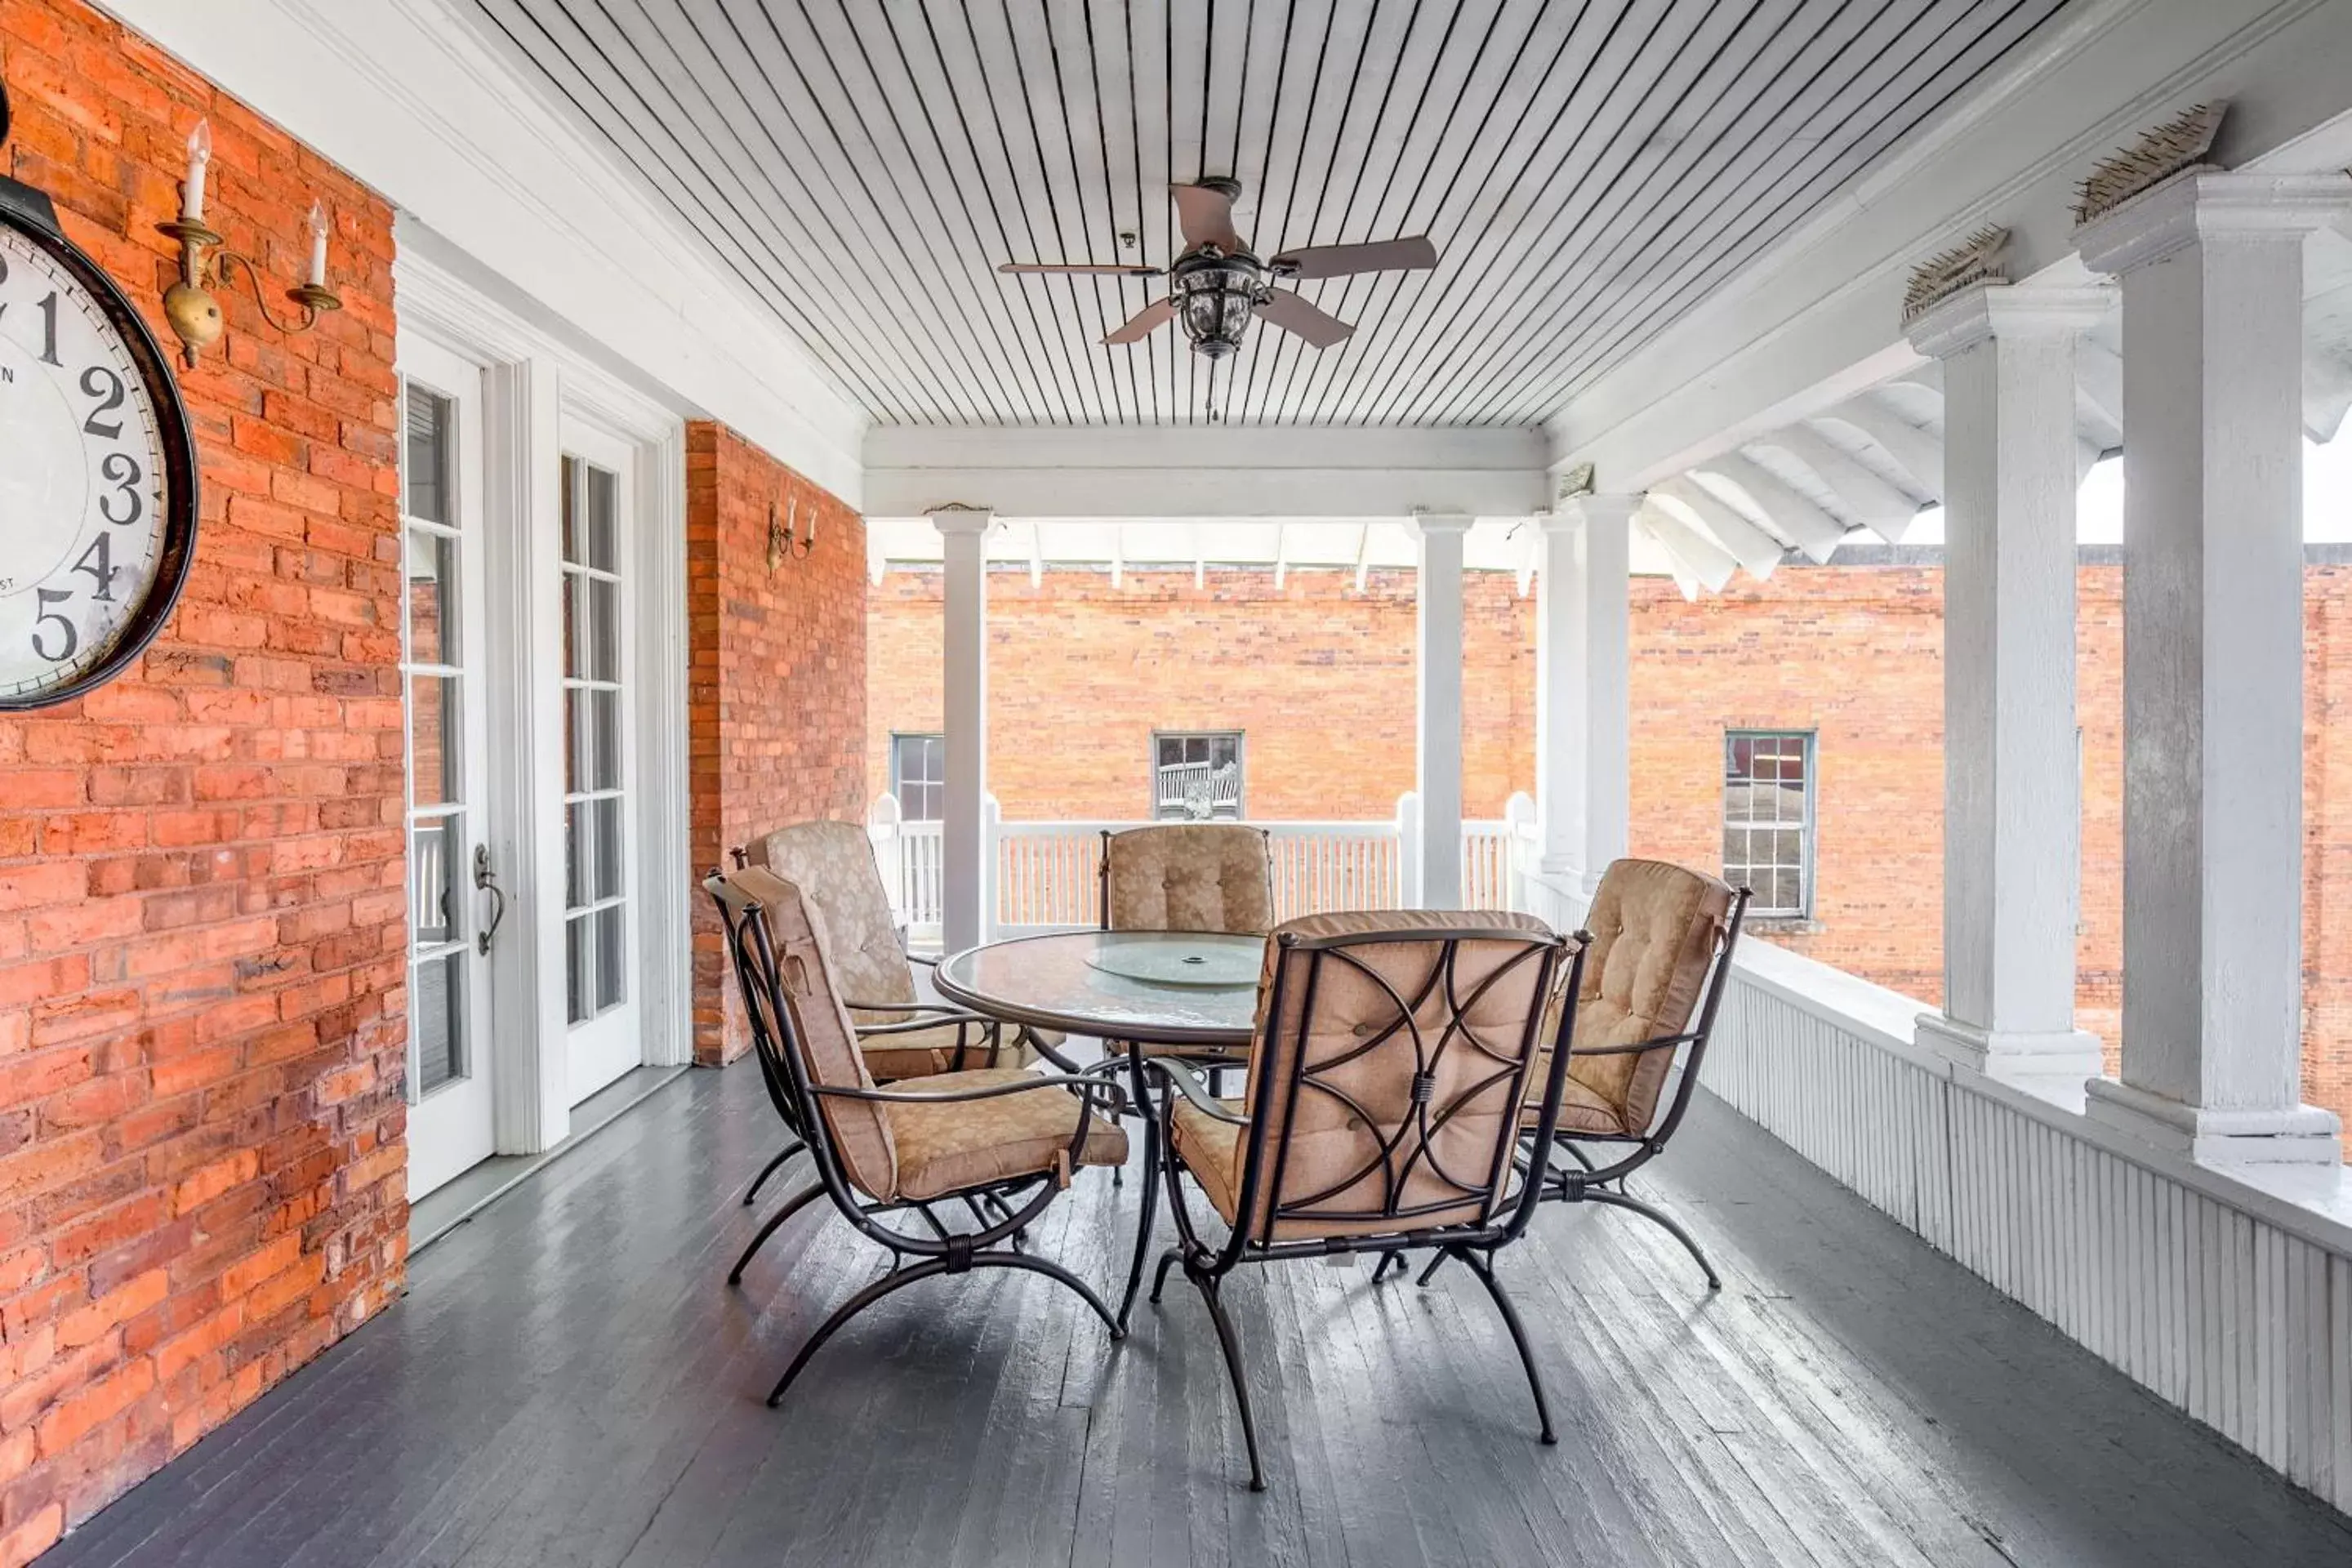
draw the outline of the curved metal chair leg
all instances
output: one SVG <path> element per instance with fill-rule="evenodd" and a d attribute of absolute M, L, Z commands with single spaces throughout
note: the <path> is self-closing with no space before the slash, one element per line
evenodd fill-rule
<path fill-rule="evenodd" d="M 1157 1120 L 1146 1114 L 1143 1141 L 1145 1165 L 1141 1184 L 1136 1240 L 1128 1280 L 1117 1320 L 1122 1331 L 1127 1326 L 1140 1283 L 1156 1215 L 1158 1190 Z M 1156 1283 L 1151 1300 L 1159 1300 L 1159 1289 Z"/>
<path fill-rule="evenodd" d="M 1402 1252 L 1382 1252 L 1376 1264 L 1371 1283 L 1376 1286 L 1383 1282 L 1393 1265 L 1401 1268 L 1404 1266 Z"/>
<path fill-rule="evenodd" d="M 1236 1397 L 1251 1470 L 1250 1489 L 1263 1492 L 1267 1489 L 1260 1461 L 1253 1413 L 1236 1337 L 1222 1305 L 1218 1288 L 1205 1277 L 1188 1269 L 1188 1276 L 1200 1289 L 1214 1326 Z"/>
<path fill-rule="evenodd" d="M 1416 1279 L 1416 1287 L 1426 1287 L 1431 1281 L 1450 1256 L 1448 1249 L 1440 1248 Z"/>
<path fill-rule="evenodd" d="M 1589 1187 L 1583 1194 L 1584 1200 L 1622 1208 L 1643 1215 L 1664 1228 L 1678 1240 L 1704 1270 L 1709 1290 L 1720 1290 L 1722 1283 L 1718 1274 L 1698 1244 L 1677 1220 L 1661 1209 L 1622 1193 L 1598 1187 Z"/>
<path fill-rule="evenodd" d="M 853 1317 L 883 1298 L 919 1280 L 949 1271 L 945 1260 L 930 1259 L 888 1274 L 865 1287 L 836 1310 L 806 1340 L 765 1401 L 772 1409 L 779 1404 L 786 1390 L 821 1346 Z"/>
<path fill-rule="evenodd" d="M 1180 1259 L 1181 1254 L 1179 1248 L 1171 1247 L 1163 1251 L 1159 1262 L 1149 1299 L 1154 1306 L 1160 1302 L 1165 1282 L 1170 1270 Z"/>
<path fill-rule="evenodd" d="M 761 1188 L 769 1178 L 795 1155 L 804 1150 L 805 1145 L 802 1141 L 794 1140 L 763 1166 L 742 1198 L 742 1206 L 751 1206 Z"/>
<path fill-rule="evenodd" d="M 773 1233 L 787 1220 L 824 1193 L 823 1183 L 816 1183 L 793 1195 L 765 1223 L 736 1262 L 727 1277 L 729 1285 L 740 1285 L 745 1269 L 755 1255 Z"/>
<path fill-rule="evenodd" d="M 982 1254 L 973 1259 L 974 1268 L 999 1268 L 1034 1272 L 1055 1280 L 1079 1296 L 1104 1322 L 1114 1341 L 1124 1339 L 1125 1328 L 1114 1318 L 1104 1302 L 1084 1281 L 1051 1261 L 1025 1254 Z"/>
<path fill-rule="evenodd" d="M 1541 1442 L 1548 1445 L 1558 1443 L 1548 1401 L 1532 1350 L 1519 1316 L 1494 1272 L 1491 1258 L 1481 1258 L 1465 1251 L 1461 1256 L 1485 1286 L 1505 1321 L 1519 1354 L 1539 1416 Z"/>

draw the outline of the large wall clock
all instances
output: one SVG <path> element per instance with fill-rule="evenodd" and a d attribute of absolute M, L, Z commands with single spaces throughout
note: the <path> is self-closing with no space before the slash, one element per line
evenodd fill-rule
<path fill-rule="evenodd" d="M 121 673 L 162 628 L 184 584 L 194 547 L 198 466 L 188 421 L 164 353 L 131 304 L 101 268 L 62 234 L 51 201 L 39 192 L 0 175 L 0 711 L 41 708 L 78 696 Z M 6 138 L 8 113 L 5 87 L 0 87 L 0 142 Z"/>

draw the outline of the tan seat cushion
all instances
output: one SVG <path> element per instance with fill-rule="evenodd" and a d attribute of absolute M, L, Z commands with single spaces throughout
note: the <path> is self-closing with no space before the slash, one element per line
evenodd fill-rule
<path fill-rule="evenodd" d="M 868 1071 L 879 1083 L 969 1069 L 1028 1067 L 1037 1059 L 1037 1053 L 1019 1041 L 1020 1030 L 1009 1026 L 1002 1031 L 1003 1047 L 992 1060 L 982 1038 L 975 1029 L 960 1065 L 957 1059 L 958 1026 L 949 1022 L 928 1029 L 861 1037 L 860 1045 Z"/>
<path fill-rule="evenodd" d="M 1675 1036 L 1688 1030 L 1734 900 L 1733 890 L 1717 878 L 1669 863 L 1629 858 L 1612 862 L 1602 878 L 1585 922 L 1592 937 L 1578 1002 L 1561 1123 L 1564 1130 L 1639 1136 L 1648 1129 L 1679 1053 L 1672 1049 L 1590 1057 L 1580 1053 Z M 1537 1078 L 1529 1099 L 1539 1100 L 1542 1079 Z"/>
<path fill-rule="evenodd" d="M 1105 923 L 1108 929 L 1123 931 L 1176 931 L 1264 935 L 1273 925 L 1272 876 L 1268 837 L 1264 829 L 1236 824 L 1171 823 L 1128 830 L 1112 836 L 1107 849 Z"/>
<path fill-rule="evenodd" d="M 800 887 L 803 900 L 815 908 L 821 919 L 839 994 L 851 1004 L 911 1003 L 919 999 L 914 975 L 900 942 L 866 828 L 855 823 L 812 821 L 789 826 L 752 841 L 747 850 L 751 862 Z M 860 1012 L 856 1022 L 902 1021 L 907 1014 Z"/>
<path fill-rule="evenodd" d="M 1180 1100 L 1172 1109 L 1171 1130 L 1174 1150 L 1220 1216 L 1230 1226 L 1238 1211 L 1242 1140 L 1247 1126 L 1220 1121 Z M 1242 1115 L 1244 1102 L 1234 1097 L 1218 1101 L 1226 1110 Z"/>
<path fill-rule="evenodd" d="M 1043 1088 L 977 1101 L 926 1103 L 886 1102 L 885 1110 L 898 1153 L 898 1196 L 919 1201 L 1055 1169 L 1056 1155 L 1066 1152 L 1085 1110 L 1079 1096 L 1065 1088 Z M 951 1092 L 1015 1082 L 1032 1076 L 1013 1068 L 956 1071 L 893 1084 L 892 1093 Z M 1080 1158 L 1084 1165 L 1122 1165 L 1129 1149 L 1125 1132 L 1117 1123 L 1095 1115 Z"/>

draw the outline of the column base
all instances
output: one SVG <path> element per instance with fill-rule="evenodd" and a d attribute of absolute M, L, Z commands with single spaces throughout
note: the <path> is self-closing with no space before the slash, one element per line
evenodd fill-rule
<path fill-rule="evenodd" d="M 1940 1013 L 1922 1013 L 1916 1016 L 1916 1043 L 1959 1065 L 2003 1080 L 2056 1081 L 2072 1090 L 2102 1075 L 2105 1064 L 2098 1037 L 2076 1029 L 2046 1033 L 1987 1030 Z"/>
<path fill-rule="evenodd" d="M 2216 1165 L 2270 1163 L 2341 1165 L 2343 1159 L 2340 1121 L 2333 1112 L 2310 1105 L 2260 1110 L 2219 1110 L 2190 1106 L 2113 1079 L 2098 1079 L 2087 1084 L 2086 1114 L 2093 1120 L 2200 1163 Z"/>

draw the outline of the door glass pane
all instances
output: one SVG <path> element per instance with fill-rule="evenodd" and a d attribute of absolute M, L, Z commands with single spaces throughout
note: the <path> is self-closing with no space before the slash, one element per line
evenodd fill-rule
<path fill-rule="evenodd" d="M 406 617 L 410 662 L 426 667 L 458 663 L 456 569 L 457 541 L 446 535 L 412 528 L 406 538 Z"/>
<path fill-rule="evenodd" d="M 419 950 L 459 941 L 463 933 L 464 910 L 457 890 L 457 875 L 463 840 L 463 816 L 456 815 L 417 823 L 410 836 L 411 919 L 414 942 Z"/>
<path fill-rule="evenodd" d="M 452 803 L 459 799 L 460 731 L 459 725 L 460 678 L 453 676 L 415 675 L 409 680 L 412 805 L 421 808 Z"/>
<path fill-rule="evenodd" d="M 417 1044 L 417 1092 L 421 1097 L 454 1079 L 466 1078 L 465 1044 L 465 952 L 461 951 L 421 962 L 416 967 L 414 1013 Z"/>
<path fill-rule="evenodd" d="M 402 471 L 404 511 L 413 518 L 445 524 L 455 521 L 452 515 L 450 478 L 454 458 L 454 404 L 448 398 L 412 384 L 404 388 L 406 415 Z"/>
<path fill-rule="evenodd" d="M 567 990 L 567 1020 L 573 1025 L 592 1019 L 595 1011 L 589 999 L 593 957 L 591 944 L 593 915 L 580 915 L 568 920 L 566 926 Z"/>
<path fill-rule="evenodd" d="M 593 917 L 596 924 L 596 1003 L 599 1012 L 625 1001 L 624 947 L 625 941 L 624 909 L 617 905 L 605 908 Z"/>

